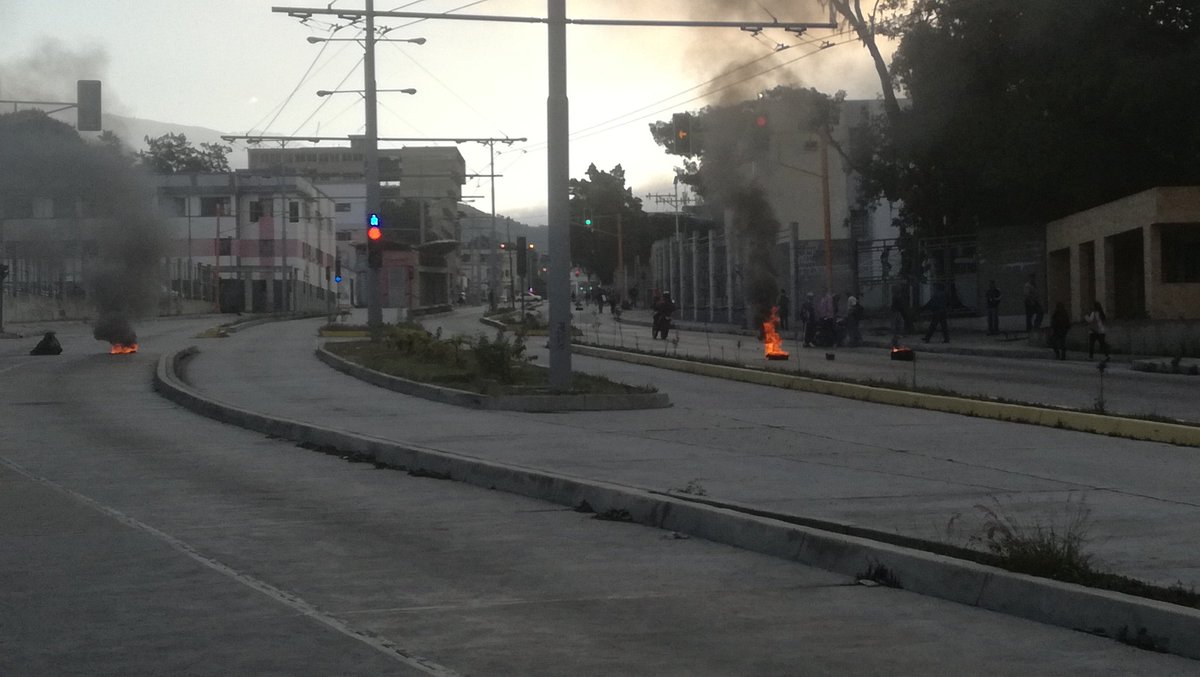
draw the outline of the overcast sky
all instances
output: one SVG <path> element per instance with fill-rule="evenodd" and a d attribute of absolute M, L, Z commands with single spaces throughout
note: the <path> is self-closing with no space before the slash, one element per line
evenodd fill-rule
<path fill-rule="evenodd" d="M 357 93 L 317 98 L 318 89 L 363 89 L 362 48 L 355 42 L 307 43 L 307 36 L 325 36 L 348 21 L 314 15 L 306 24 L 271 7 L 325 7 L 330 3 L 281 0 L 0 0 L 0 99 L 38 97 L 73 100 L 75 79 L 102 79 L 106 112 L 215 129 L 225 133 L 338 136 L 363 132 L 363 105 Z M 880 89 L 866 51 L 844 33 L 816 29 L 800 37 L 778 29 L 757 34 L 731 29 L 614 28 L 568 27 L 568 83 L 571 111 L 571 176 L 581 178 L 590 162 L 605 170 L 621 163 L 635 195 L 671 191 L 674 161 L 650 139 L 647 124 L 730 97 L 747 96 L 781 83 L 815 87 L 826 92 L 846 90 L 850 98 L 876 98 Z M 546 27 L 536 24 L 381 19 L 378 25 L 395 27 L 389 38 L 426 37 L 427 44 L 381 43 L 377 51 L 377 82 L 380 89 L 417 87 L 417 95 L 380 93 L 379 126 L 381 137 L 528 137 L 528 142 L 496 146 L 496 201 L 497 211 L 536 225 L 546 222 Z M 568 17 L 618 18 L 767 19 L 769 10 L 782 21 L 821 21 L 823 13 L 812 0 L 567 0 Z M 498 15 L 545 16 L 545 0 L 376 0 L 376 9 Z M 471 173 L 488 174 L 487 149 L 477 143 L 460 146 Z M 463 190 L 482 211 L 491 210 L 489 181 L 470 179 Z M 335 0 L 334 9 L 362 9 L 363 0 Z M 755 63 L 718 82 L 704 84 L 736 65 Z M 332 37 L 359 37 L 356 26 L 333 31 Z"/>

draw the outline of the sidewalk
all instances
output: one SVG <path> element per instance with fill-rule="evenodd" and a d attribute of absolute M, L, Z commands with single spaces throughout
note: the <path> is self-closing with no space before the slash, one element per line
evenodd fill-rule
<path fill-rule="evenodd" d="M 1069 352 L 1067 361 L 1053 360 L 1052 350 L 1033 347 L 1022 341 L 1004 341 L 980 331 L 952 332 L 950 344 L 921 342 L 921 335 L 902 337 L 901 343 L 916 351 L 915 362 L 890 361 L 891 336 L 876 326 L 876 335 L 868 324 L 862 347 L 803 348 L 796 331 L 784 332 L 784 350 L 791 354 L 785 361 L 764 361 L 762 344 L 756 332 L 723 324 L 677 322 L 669 341 L 654 341 L 650 334 L 650 312 L 643 310 L 624 311 L 618 324 L 610 314 L 598 315 L 586 310 L 575 314 L 585 343 L 724 362 L 840 380 L 906 388 L 915 386 L 974 397 L 1096 412 L 1102 403 L 1104 413 L 1138 417 L 1155 417 L 1200 424 L 1200 409 L 1194 405 L 1200 393 L 1200 377 L 1177 374 L 1153 373 L 1132 370 L 1128 356 L 1115 356 L 1103 372 L 1083 353 Z"/>
<path fill-rule="evenodd" d="M 978 326 L 978 318 L 952 318 L 949 322 L 950 344 L 943 344 L 940 333 L 936 333 L 928 344 L 922 341 L 927 322 L 917 322 L 914 328 L 918 332 L 901 337 L 901 344 L 919 348 L 927 352 L 992 357 L 1054 360 L 1053 350 L 1021 329 L 990 335 Z M 687 320 L 675 320 L 674 326 L 685 332 L 704 332 L 757 337 L 759 331 L 721 322 L 711 323 Z M 862 323 L 863 347 L 891 348 L 890 325 L 884 320 L 870 319 Z M 620 321 L 626 324 L 649 327 L 653 313 L 646 308 L 621 311 Z M 1110 361 L 1116 363 L 1127 363 L 1137 359 L 1168 359 L 1170 357 L 1116 354 L 1112 354 Z M 799 337 L 801 324 L 792 319 L 789 330 L 782 332 L 789 343 Z M 1071 359 L 1080 360 L 1086 357 L 1085 353 L 1075 350 L 1068 353 Z M 1082 331 L 1076 326 L 1075 333 Z"/>

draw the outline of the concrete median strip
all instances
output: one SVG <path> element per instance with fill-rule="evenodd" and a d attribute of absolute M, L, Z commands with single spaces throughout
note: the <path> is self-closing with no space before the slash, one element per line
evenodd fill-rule
<path fill-rule="evenodd" d="M 750 514 L 732 509 L 677 498 L 660 492 L 503 463 L 256 413 L 214 400 L 186 384 L 180 374 L 185 359 L 197 352 L 194 347 L 161 357 L 155 372 L 155 389 L 165 397 L 193 411 L 222 422 L 391 467 L 421 471 L 487 488 L 505 491 L 566 506 L 588 505 L 598 513 L 626 510 L 635 522 L 790 560 L 862 579 L 870 572 L 909 591 L 1113 638 L 1135 638 L 1160 650 L 1200 660 L 1200 610 L 1029 576 L 923 551 Z"/>
<path fill-rule="evenodd" d="M 1145 441 L 1200 447 L 1200 427 L 1021 404 L 997 402 L 945 395 L 941 395 L 820 379 L 774 371 L 732 366 L 590 346 L 575 345 L 571 349 L 576 354 L 639 364 L 717 378 L 823 394 L 870 402 L 923 409 L 1012 422 L 1025 423 Z"/>
<path fill-rule="evenodd" d="M 478 409 L 519 411 L 533 413 L 546 413 L 564 411 L 608 411 L 661 408 L 672 406 L 667 393 L 591 394 L 563 395 L 517 395 L 493 396 L 417 382 L 393 376 L 367 368 L 333 354 L 319 346 L 315 352 L 318 359 L 337 370 L 376 386 L 405 394 L 448 404 Z"/>

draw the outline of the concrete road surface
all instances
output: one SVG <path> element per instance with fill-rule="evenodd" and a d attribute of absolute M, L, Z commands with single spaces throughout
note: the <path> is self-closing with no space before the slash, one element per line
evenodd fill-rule
<path fill-rule="evenodd" d="M 140 328 L 144 352 L 121 358 L 100 353 L 81 327 L 58 327 L 67 352 L 57 358 L 29 358 L 20 343 L 0 342 L 0 539 L 0 674 L 479 675 L 1113 674 L 1200 675 L 1196 662 L 1138 650 L 1104 639 L 878 587 L 791 563 L 661 531 L 607 521 L 523 498 L 350 462 L 196 417 L 154 395 L 148 383 L 156 354 L 191 342 L 202 322 L 171 321 Z M 291 370 L 292 385 L 254 381 L 255 373 L 228 374 L 265 404 L 307 389 L 311 406 L 354 419 L 361 403 Z M 285 323 L 224 340 L 231 351 L 275 347 L 296 326 Z"/>

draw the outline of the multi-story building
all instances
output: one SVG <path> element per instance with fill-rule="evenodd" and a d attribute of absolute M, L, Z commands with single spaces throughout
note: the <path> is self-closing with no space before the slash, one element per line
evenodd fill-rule
<path fill-rule="evenodd" d="M 448 303 L 458 294 L 461 275 L 457 251 L 461 237 L 458 206 L 466 173 L 464 160 L 456 147 L 407 147 L 379 150 L 381 196 L 385 213 L 400 215 L 383 225 L 390 253 L 384 264 L 402 269 L 383 274 L 382 293 L 385 307 L 416 309 Z M 248 155 L 250 173 L 304 176 L 333 200 L 335 230 L 348 273 L 354 273 L 356 293 L 353 301 L 360 306 L 365 304 L 366 294 L 359 293 L 366 281 L 365 242 L 366 212 L 362 137 L 351 137 L 351 146 L 265 149 L 251 149 Z"/>
<path fill-rule="evenodd" d="M 348 284 L 339 285 L 331 279 L 337 265 L 333 222 L 334 202 L 306 179 L 295 177 L 264 177 L 238 172 L 234 173 L 160 175 L 152 177 L 147 200 L 153 199 L 158 207 L 153 231 L 147 231 L 144 251 L 139 244 L 125 254 L 141 256 L 150 251 L 160 258 L 156 284 L 161 313 L 219 309 L 225 312 L 322 312 L 349 298 Z M 20 311 L 26 320 L 92 315 L 88 276 L 91 271 L 105 264 L 106 242 L 115 238 L 110 218 L 100 215 L 104 211 L 74 199 L 33 198 L 29 208 L 5 218 L 0 256 L 11 270 L 7 286 L 13 298 L 9 311 Z"/>
<path fill-rule="evenodd" d="M 221 311 L 296 312 L 327 310 L 339 293 L 348 299 L 350 291 L 332 280 L 338 266 L 333 218 L 335 203 L 309 180 L 294 176 L 262 176 L 240 171 L 228 174 L 169 175 L 157 177 L 158 207 L 168 230 L 170 244 L 167 259 L 171 289 L 185 298 L 219 299 Z"/>

